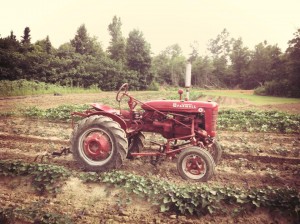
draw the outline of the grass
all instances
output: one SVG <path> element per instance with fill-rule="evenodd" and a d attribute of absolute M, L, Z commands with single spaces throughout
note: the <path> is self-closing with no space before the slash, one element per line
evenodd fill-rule
<path fill-rule="evenodd" d="M 8 81 L 2 80 L 0 83 L 0 97 L 11 96 L 37 95 L 48 94 L 57 94 L 84 93 L 82 94 L 91 93 L 99 93 L 101 90 L 94 86 L 91 88 L 87 89 L 75 87 L 65 87 L 52 84 L 48 84 L 41 82 L 30 81 L 24 80 Z M 254 95 L 252 90 L 207 90 L 194 88 L 190 88 L 190 100 L 197 100 L 201 97 L 206 96 L 210 98 L 215 99 L 218 97 L 227 97 L 247 100 L 253 105 L 259 106 L 277 104 L 300 103 L 300 98 L 290 98 L 266 96 L 262 96 Z M 129 91 L 129 93 L 137 99 L 143 102 L 151 100 L 156 100 L 169 99 L 174 100 L 179 99 L 178 91 L 179 87 L 172 87 L 167 88 L 160 88 L 160 91 Z M 102 98 L 104 99 L 99 98 L 99 102 L 113 106 L 119 106 L 115 101 L 115 97 L 116 91 L 112 92 L 101 92 L 105 95 L 110 97 Z M 182 98 L 184 99 L 186 95 L 184 90 Z M 234 105 L 230 105 L 230 107 L 234 107 Z M 125 103 L 128 100 L 124 100 Z"/>
<path fill-rule="evenodd" d="M 262 105 L 277 104 L 296 103 L 300 103 L 300 98 L 290 98 L 280 97 L 266 96 L 262 96 L 254 95 L 252 90 L 196 90 L 197 92 L 199 91 L 205 95 L 210 96 L 219 96 L 236 98 L 240 98 L 248 100 L 255 105 L 259 105 L 258 106 Z"/>
<path fill-rule="evenodd" d="M 78 87 L 70 87 L 62 86 L 41 82 L 22 80 L 11 81 L 3 80 L 1 81 L 0 82 L 0 96 L 19 96 L 32 95 L 53 94 L 58 94 L 79 93 L 97 93 L 101 91 L 95 86 L 90 87 L 92 88 L 86 89 Z"/>

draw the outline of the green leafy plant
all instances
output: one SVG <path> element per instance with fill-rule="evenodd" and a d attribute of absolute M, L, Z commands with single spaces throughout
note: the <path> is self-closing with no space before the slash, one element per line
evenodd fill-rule
<path fill-rule="evenodd" d="M 0 175 L 11 176 L 16 176 L 33 175 L 33 184 L 36 188 L 38 192 L 45 193 L 43 192 L 57 193 L 58 188 L 62 182 L 71 176 L 79 177 L 85 182 L 100 182 L 122 188 L 128 193 L 137 195 L 146 199 L 159 207 L 161 212 L 172 211 L 183 214 L 195 214 L 199 215 L 224 213 L 222 212 L 224 205 L 234 206 L 234 209 L 249 208 L 249 209 L 261 207 L 268 208 L 272 210 L 276 209 L 289 213 L 295 217 L 299 216 L 300 208 L 300 195 L 298 190 L 289 187 L 275 188 L 270 187 L 245 189 L 229 186 L 215 186 L 203 184 L 186 184 L 178 185 L 155 178 L 148 178 L 121 171 L 116 171 L 100 173 L 72 173 L 68 170 L 62 167 L 44 164 L 31 164 L 13 161 L 0 161 Z M 121 204 L 128 203 L 123 200 Z"/>
<path fill-rule="evenodd" d="M 275 111 L 259 111 L 253 110 L 239 111 L 230 109 L 232 110 L 222 110 L 219 112 L 218 123 L 218 128 L 221 130 L 244 131 L 255 132 L 253 131 L 262 132 L 268 132 L 291 133 L 300 133 L 300 114 L 289 114 L 281 112 Z"/>

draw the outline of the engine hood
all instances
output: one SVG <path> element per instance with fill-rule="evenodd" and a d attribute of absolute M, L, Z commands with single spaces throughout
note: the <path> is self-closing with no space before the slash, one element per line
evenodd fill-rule
<path fill-rule="evenodd" d="M 203 112 L 207 109 L 212 109 L 218 107 L 218 105 L 216 102 L 196 101 L 190 101 L 170 100 L 156 100 L 154 101 L 149 101 L 144 103 L 141 107 L 145 110 L 154 110 L 154 109 L 165 112 L 189 113 L 199 113 Z"/>

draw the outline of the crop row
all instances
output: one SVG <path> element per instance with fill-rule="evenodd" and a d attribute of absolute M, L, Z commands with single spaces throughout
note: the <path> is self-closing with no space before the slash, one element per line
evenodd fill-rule
<path fill-rule="evenodd" d="M 266 132 L 289 133 L 300 133 L 300 114 L 290 114 L 282 112 L 274 111 L 264 111 L 250 110 L 240 111 L 230 109 L 232 110 L 221 110 L 219 114 L 218 123 L 218 128 L 222 130 L 240 131 L 257 132 Z"/>
<path fill-rule="evenodd" d="M 184 214 L 195 214 L 200 216 L 207 214 L 231 214 L 240 211 L 250 211 L 255 208 L 262 207 L 287 213 L 296 218 L 299 214 L 300 208 L 300 195 L 297 190 L 289 187 L 275 188 L 268 187 L 264 188 L 256 188 L 244 189 L 231 186 L 215 186 L 204 184 L 200 185 L 191 183 L 179 185 L 169 182 L 162 181 L 156 178 L 149 178 L 121 171 L 115 171 L 103 173 L 83 172 L 73 172 L 63 167 L 55 165 L 28 163 L 7 160 L 5 161 L 0 161 L 0 176 L 31 176 L 33 185 L 39 194 L 48 193 L 57 193 L 64 182 L 71 176 L 79 178 L 84 182 L 104 183 L 119 187 L 126 191 L 128 195 L 133 194 L 141 196 L 159 207 L 161 212 L 172 211 Z"/>
<path fill-rule="evenodd" d="M 222 110 L 219 112 L 218 123 L 218 129 L 221 130 L 239 131 L 256 132 L 264 132 L 287 133 L 300 133 L 300 114 L 290 114 L 282 112 L 272 111 L 263 111 L 251 110 L 241 111 L 235 110 L 229 109 L 231 110 Z M 22 116 L 43 118 L 53 120 L 62 120 L 66 121 L 70 120 L 70 116 L 71 112 L 78 111 L 82 111 L 88 108 L 88 105 L 62 105 L 55 108 L 50 108 L 45 110 L 35 107 L 30 107 L 20 110 L 19 112 Z M 12 114 L 5 114 L 8 115 L 14 115 Z"/>

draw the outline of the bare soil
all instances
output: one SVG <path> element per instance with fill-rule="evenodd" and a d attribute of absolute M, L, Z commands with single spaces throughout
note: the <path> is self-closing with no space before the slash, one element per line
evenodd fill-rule
<path fill-rule="evenodd" d="M 0 206 L 4 207 L 21 205 L 28 208 L 41 204 L 44 210 L 68 215 L 79 223 L 288 223 L 292 222 L 289 217 L 277 212 L 273 213 L 264 209 L 257 209 L 252 212 L 237 215 L 233 214 L 225 216 L 218 215 L 199 217 L 181 215 L 170 213 L 161 213 L 157 207 L 146 201 L 133 195 L 125 195 L 121 189 L 113 188 L 108 189 L 106 185 L 98 184 L 83 184 L 80 180 L 73 178 L 69 179 L 59 194 L 55 197 L 50 195 L 38 196 L 26 178 L 0 178 Z M 269 186 L 279 187 L 288 186 L 300 189 L 300 136 L 294 134 L 284 135 L 273 133 L 224 132 L 219 132 L 218 138 L 224 149 L 223 159 L 217 167 L 215 176 L 207 183 L 212 185 L 239 187 L 247 188 Z M 54 122 L 43 120 L 20 117 L 2 117 L 0 119 L 0 160 L 19 160 L 30 162 L 57 164 L 76 170 L 81 169 L 70 154 L 62 157 L 54 157 L 48 156 L 53 152 L 69 146 L 69 137 L 72 131 L 71 124 L 62 122 Z M 79 104 L 99 101 L 98 94 L 90 94 L 82 95 L 74 94 L 65 96 L 53 96 L 49 95 L 33 97 L 0 99 L 0 105 L 1 111 L 11 111 L 17 108 L 35 105 L 41 108 L 55 107 L 62 104 L 71 103 Z M 151 165 L 147 159 L 136 159 L 134 160 L 126 160 L 121 170 L 149 177 L 155 176 L 167 181 L 181 184 L 187 182 L 178 175 L 176 168 L 176 161 L 165 161 L 155 166 Z M 220 104 L 241 104 L 247 106 L 249 102 L 226 98 L 220 99 Z M 294 109 L 300 109 L 299 105 L 292 105 L 286 106 L 272 105 L 283 110 L 289 108 L 292 113 Z M 146 150 L 150 150 L 151 146 L 150 141 L 156 136 L 146 134 Z M 120 204 L 120 199 L 130 197 L 131 202 Z M 27 223 L 23 220 L 16 220 L 16 223 Z"/>

